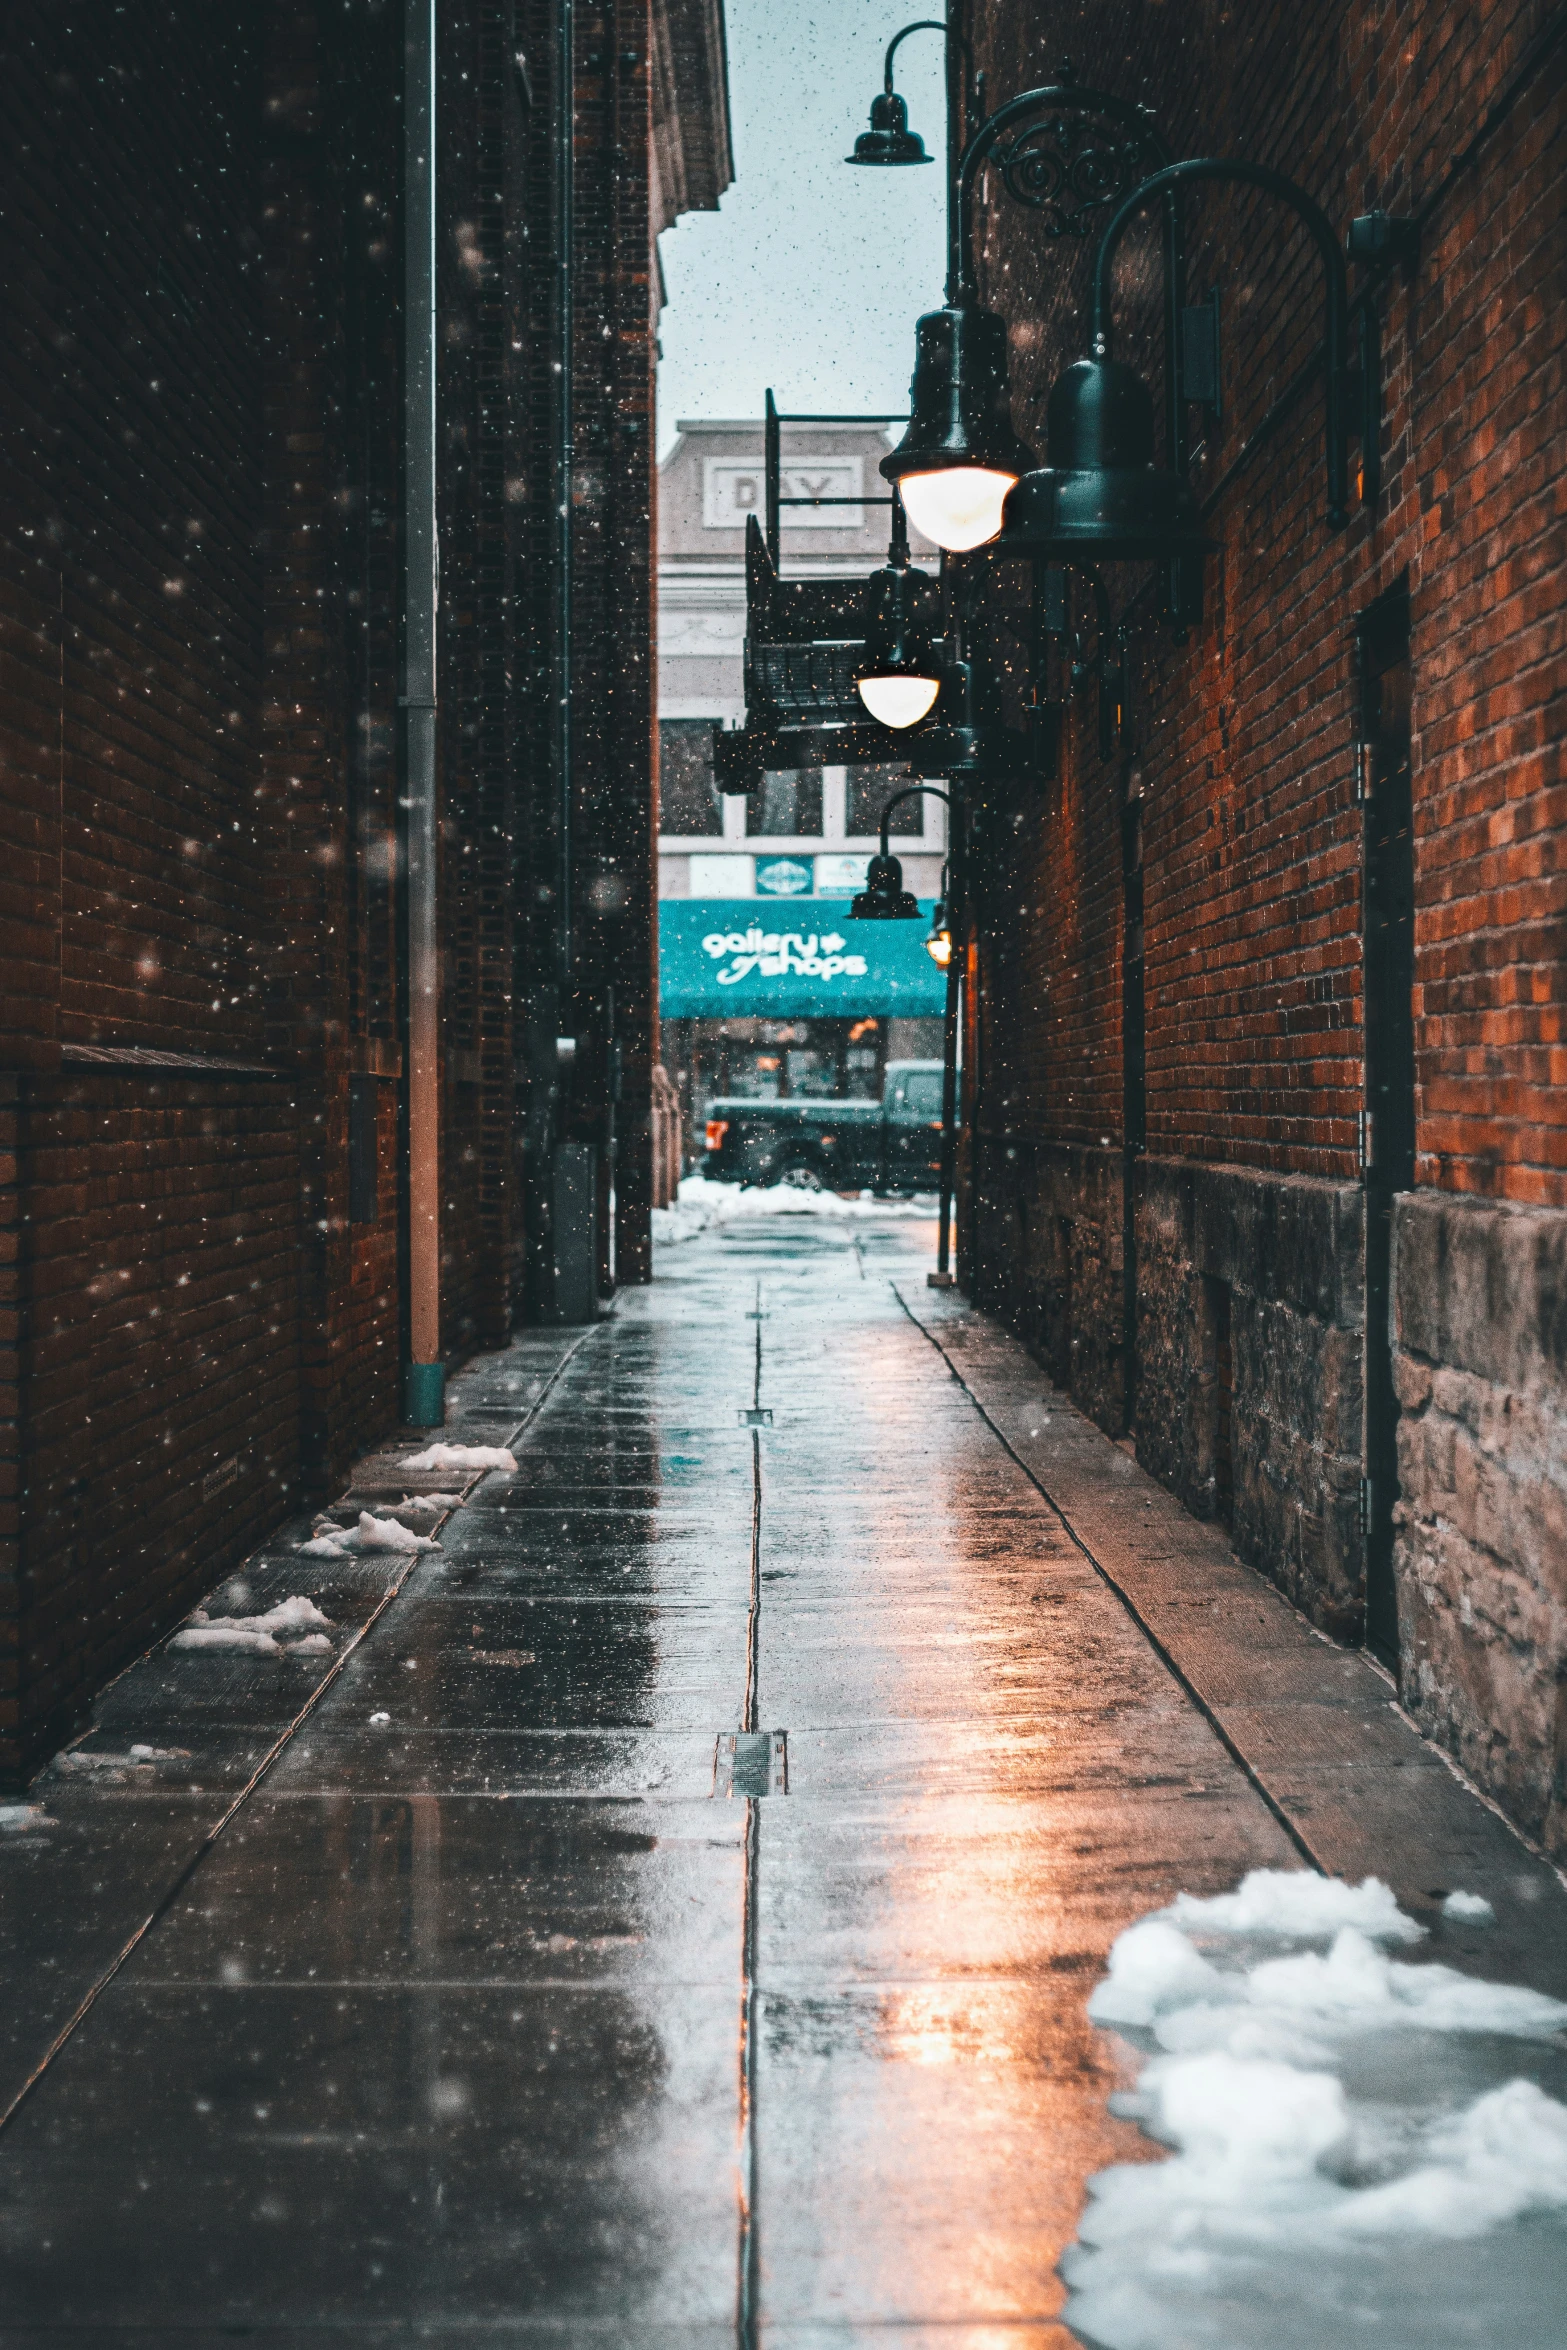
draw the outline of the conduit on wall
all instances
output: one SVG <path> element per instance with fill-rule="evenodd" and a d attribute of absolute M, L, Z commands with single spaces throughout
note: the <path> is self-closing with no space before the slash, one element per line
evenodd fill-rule
<path fill-rule="evenodd" d="M 437 928 L 436 727 L 437 540 L 435 450 L 435 0 L 405 0 L 405 131 L 404 706 L 406 717 L 407 880 L 409 1357 L 404 1375 L 404 1417 L 411 1426 L 434 1427 L 444 1423 L 444 1372 L 440 1350 L 439 1047 L 439 966 Z"/>

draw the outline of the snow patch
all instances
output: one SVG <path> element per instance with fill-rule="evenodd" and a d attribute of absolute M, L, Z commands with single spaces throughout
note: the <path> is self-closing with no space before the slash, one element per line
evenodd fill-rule
<path fill-rule="evenodd" d="M 323 1634 L 333 1628 L 331 1622 L 308 1596 L 293 1595 L 256 1616 L 210 1619 L 204 1610 L 196 1610 L 189 1624 L 174 1636 L 170 1646 L 182 1649 L 228 1649 L 278 1655 L 285 1653 L 277 1635 L 305 1632 L 322 1648 L 331 1649 Z M 306 1645 L 300 1641 L 291 1653 Z"/>
<path fill-rule="evenodd" d="M 1480 1924 L 1491 1924 L 1495 1922 L 1495 1910 L 1490 1901 L 1483 1896 L 1460 1890 L 1455 1890 L 1447 1894 L 1442 1904 L 1442 1916 L 1457 1922 Z"/>
<path fill-rule="evenodd" d="M 934 1194 L 900 1200 L 878 1199 L 865 1191 L 847 1199 L 833 1191 L 811 1192 L 788 1185 L 745 1187 L 693 1174 L 681 1180 L 677 1202 L 651 1211 L 654 1241 L 670 1243 L 692 1239 L 711 1227 L 740 1218 L 776 1215 L 804 1215 L 836 1220 L 928 1220 L 938 1213 L 939 1201 Z"/>
<path fill-rule="evenodd" d="M 24 1833 L 36 1827 L 58 1825 L 45 1811 L 42 1806 L 25 1803 L 0 1803 L 0 1833 Z"/>
<path fill-rule="evenodd" d="M 429 1536 L 418 1534 L 393 1519 L 379 1517 L 368 1511 L 361 1511 L 356 1532 L 345 1538 L 361 1551 L 409 1554 L 439 1550 L 442 1546 Z"/>
<path fill-rule="evenodd" d="M 1480 2339 L 1507 2341 L 1510 2350 L 1557 2350 L 1567 2270 L 1567 2107 L 1519 2067 L 1561 2080 L 1567 2003 L 1526 1988 L 1394 1957 L 1385 1945 L 1412 1942 L 1423 1931 L 1377 1879 L 1354 1885 L 1293 1872 L 1264 1871 L 1214 1900 L 1185 1895 L 1120 1935 L 1088 2006 L 1093 2020 L 1139 2034 L 1149 2053 L 1133 2093 L 1115 2102 L 1172 2152 L 1165 2161 L 1121 2164 L 1092 2179 L 1078 2240 L 1061 2263 L 1071 2293 L 1064 2319 L 1086 2343 L 1123 2350 L 1314 2350 L 1373 2329 L 1380 2350 L 1426 2350 Z"/>
<path fill-rule="evenodd" d="M 352 1555 L 345 1542 L 336 1536 L 318 1534 L 305 1543 L 296 1546 L 297 1555 L 327 1559 L 341 1559 Z"/>
<path fill-rule="evenodd" d="M 283 1654 L 279 1643 L 268 1633 L 254 1630 L 239 1622 L 231 1622 L 187 1626 L 173 1636 L 170 1647 L 183 1650 L 206 1649 L 228 1649 L 275 1655 Z"/>
<path fill-rule="evenodd" d="M 1178 1927 L 1196 1932 L 1309 1940 L 1327 1938 L 1350 1926 L 1374 1940 L 1418 1941 L 1426 1929 L 1401 1911 L 1391 1890 L 1374 1876 L 1354 1885 L 1308 1871 L 1263 1870 L 1250 1871 L 1235 1892 L 1206 1899 L 1181 1893 L 1166 1913 Z"/>
<path fill-rule="evenodd" d="M 517 1463 L 511 1451 L 505 1448 L 437 1442 L 420 1453 L 402 1458 L 398 1465 L 407 1470 L 443 1471 L 448 1470 L 467 1470 L 480 1471 L 497 1470 L 516 1471 Z"/>

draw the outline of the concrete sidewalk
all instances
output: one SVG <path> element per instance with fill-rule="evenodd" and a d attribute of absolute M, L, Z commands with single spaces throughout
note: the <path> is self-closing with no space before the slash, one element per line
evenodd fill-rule
<path fill-rule="evenodd" d="M 1428 1956 L 1562 1989 L 1567 1894 L 1404 1723 L 1380 1674 L 1327 1644 L 1043 1383 L 1036 1365 L 960 1302 L 924 1290 L 921 1226 L 800 1218 L 739 1222 L 664 1253 L 658 1281 L 588 1333 L 529 1334 L 454 1383 L 450 1441 L 515 1445 L 519 1470 L 471 1481 L 424 1554 L 325 1561 L 272 1542 L 241 1577 L 247 1614 L 307 1594 L 332 1621 L 330 1658 L 159 1647 L 106 1693 L 95 1728 L 34 1789 L 36 1811 L 3 1838 L 8 2094 L 34 2081 L 0 2135 L 0 2344 L 471 2343 L 1065 2350 L 1059 2261 L 1095 2171 L 1154 2151 L 1108 2104 L 1136 2067 L 1129 2044 L 1090 2025 L 1084 2004 L 1117 1933 L 1179 1892 L 1218 1893 L 1258 1866 L 1382 1874 L 1428 1927 Z M 451 1481 L 403 1473 L 392 1453 L 367 1462 L 336 1518 Z M 1452 1926 L 1439 1899 L 1454 1884 L 1492 1899 L 1494 1928 Z"/>

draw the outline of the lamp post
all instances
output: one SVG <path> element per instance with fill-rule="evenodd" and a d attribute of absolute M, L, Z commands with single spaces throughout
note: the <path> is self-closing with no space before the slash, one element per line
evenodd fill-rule
<path fill-rule="evenodd" d="M 937 1268 L 926 1278 L 933 1287 L 953 1287 L 955 1277 L 950 1265 L 950 1233 L 955 1170 L 958 1017 L 961 967 L 952 939 L 944 866 L 942 900 L 938 907 L 926 948 L 946 975 L 943 1052 L 942 1144 Z M 849 915 L 854 919 L 885 920 L 919 919 L 918 899 L 903 887 L 901 862 L 890 852 L 890 825 L 894 811 L 910 798 L 928 796 L 940 799 L 949 811 L 949 825 L 954 815 L 953 795 L 929 784 L 913 784 L 894 794 L 883 807 L 880 824 L 880 854 L 869 862 L 866 889 L 853 899 Z M 956 848 L 961 875 L 961 831 L 953 825 L 950 846 Z M 945 956 L 935 950 L 944 935 Z"/>

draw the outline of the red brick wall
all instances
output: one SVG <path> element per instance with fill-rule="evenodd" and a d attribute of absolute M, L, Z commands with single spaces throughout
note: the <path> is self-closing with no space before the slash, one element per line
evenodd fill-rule
<path fill-rule="evenodd" d="M 1563 229 L 1557 192 L 1563 73 L 1559 56 L 1440 209 L 1411 282 L 1394 278 L 1382 295 L 1387 410 L 1383 499 L 1336 537 L 1325 529 L 1320 395 L 1310 394 L 1218 503 L 1207 618 L 1182 650 L 1145 620 L 1139 649 L 1147 923 L 1148 1149 L 1293 1173 L 1353 1178 L 1360 1101 L 1359 817 L 1352 790 L 1352 619 L 1407 568 L 1413 598 L 1420 1181 L 1522 1202 L 1567 1202 L 1567 1120 L 1559 1060 L 1567 887 L 1560 854 L 1563 553 L 1560 447 Z M 976 32 L 994 103 L 1070 55 L 1113 90 L 1154 103 L 1176 153 L 1237 152 L 1275 164 L 1303 184 L 1339 228 L 1376 200 L 1400 212 L 1428 191 L 1510 77 L 1546 7 L 1182 11 L 1118 0 L 1112 5 L 1024 6 Z M 1119 1137 L 1117 766 L 1098 763 L 1089 698 L 1079 700 L 1064 780 L 1028 818 L 1019 884 L 1016 936 L 992 956 L 992 982 L 1016 1042 L 1007 1085 L 1018 1121 L 1060 1138 Z M 1262 197 L 1212 188 L 1191 201 L 1189 285 L 1223 287 L 1226 416 L 1195 478 L 1214 482 L 1320 334 L 1320 275 L 1305 239 Z M 1029 216 L 997 193 L 983 220 L 988 287 L 1013 324 L 1014 414 L 1027 427 L 1054 372 L 1083 348 L 1084 257 L 1045 244 Z M 1117 276 L 1121 355 L 1146 359 L 1156 274 L 1127 249 Z M 1110 574 L 1118 610 L 1140 575 Z"/>

